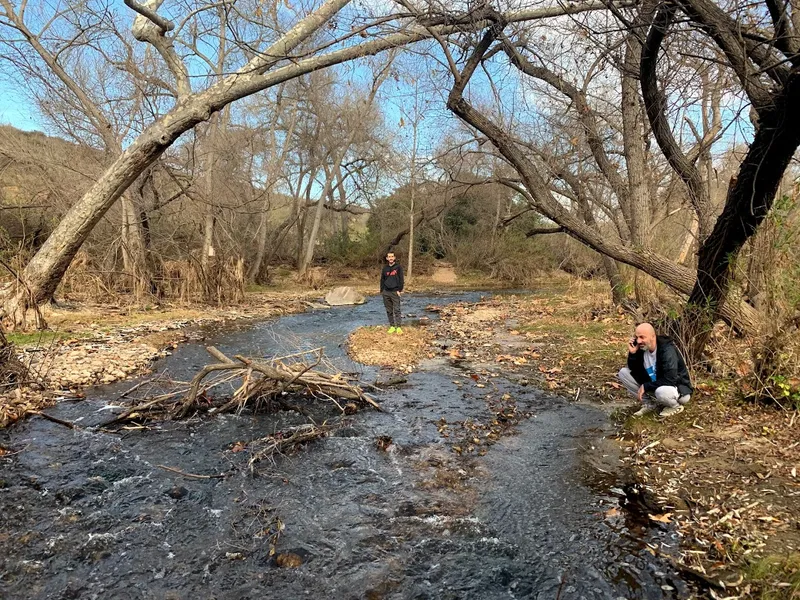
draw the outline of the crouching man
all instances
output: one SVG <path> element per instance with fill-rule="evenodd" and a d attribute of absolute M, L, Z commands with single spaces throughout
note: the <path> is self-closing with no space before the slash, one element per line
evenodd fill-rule
<path fill-rule="evenodd" d="M 685 361 L 670 338 L 657 335 L 651 323 L 640 323 L 635 330 L 635 337 L 628 342 L 627 366 L 619 371 L 618 377 L 627 390 L 636 396 L 642 406 L 633 416 L 640 416 L 661 410 L 660 416 L 667 417 L 680 413 L 688 402 L 693 391 Z"/>

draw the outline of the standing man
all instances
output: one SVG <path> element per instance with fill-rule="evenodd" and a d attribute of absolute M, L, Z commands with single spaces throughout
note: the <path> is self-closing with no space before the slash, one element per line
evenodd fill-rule
<path fill-rule="evenodd" d="M 388 330 L 389 335 L 395 333 L 402 334 L 401 323 L 401 306 L 400 297 L 403 291 L 404 285 L 404 277 L 402 267 L 396 263 L 396 258 L 394 252 L 389 252 L 386 257 L 387 263 L 382 270 L 380 284 L 380 289 L 390 326 Z"/>
<path fill-rule="evenodd" d="M 668 417 L 683 412 L 685 404 L 689 402 L 692 389 L 689 373 L 683 358 L 670 338 L 657 335 L 651 323 L 642 323 L 635 328 L 635 337 L 628 341 L 628 349 L 627 366 L 619 371 L 618 377 L 628 391 L 637 397 L 642 406 L 633 416 L 642 416 L 663 407 L 659 416 Z"/>

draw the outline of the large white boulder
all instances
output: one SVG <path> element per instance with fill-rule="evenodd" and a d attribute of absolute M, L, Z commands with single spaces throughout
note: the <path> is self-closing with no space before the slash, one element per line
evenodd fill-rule
<path fill-rule="evenodd" d="M 333 288 L 325 297 L 325 301 L 332 306 L 346 305 L 363 304 L 366 298 L 351 287 L 347 286 Z"/>

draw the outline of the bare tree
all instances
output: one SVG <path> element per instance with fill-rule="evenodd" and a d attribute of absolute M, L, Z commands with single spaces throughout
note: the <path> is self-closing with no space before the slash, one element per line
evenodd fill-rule
<path fill-rule="evenodd" d="M 472 105 L 464 96 L 464 90 L 494 42 L 499 39 L 506 24 L 502 16 L 497 15 L 495 22 L 476 45 L 462 69 L 454 68 L 455 83 L 448 99 L 448 107 L 463 120 L 486 136 L 496 146 L 503 156 L 519 173 L 533 206 L 564 229 L 567 233 L 601 253 L 642 270 L 662 281 L 683 294 L 691 293 L 696 276 L 692 271 L 645 247 L 630 247 L 604 236 L 568 210 L 552 193 L 540 170 L 512 135 Z M 753 327 L 755 316 L 753 308 L 739 302 L 726 304 L 721 307 L 723 314 L 743 327 Z M 455 60 L 450 60 L 451 65 L 455 68 Z"/>
<path fill-rule="evenodd" d="M 119 155 L 96 183 L 72 208 L 22 273 L 24 284 L 21 289 L 7 290 L 4 308 L 11 321 L 23 324 L 28 308 L 51 297 L 73 257 L 102 216 L 128 188 L 180 135 L 206 120 L 230 103 L 306 73 L 424 39 L 468 28 L 479 29 L 486 23 L 479 11 L 459 20 L 435 16 L 422 26 L 416 24 L 405 15 L 395 15 L 394 21 L 405 26 L 402 30 L 377 36 L 355 45 L 351 42 L 371 26 L 385 29 L 390 19 L 384 16 L 371 23 L 355 23 L 339 39 L 324 40 L 320 34 L 328 23 L 349 4 L 349 0 L 328 0 L 264 45 L 244 47 L 246 62 L 217 79 L 200 92 L 193 89 L 189 68 L 175 47 L 176 37 L 194 17 L 215 5 L 209 4 L 187 14 L 178 25 L 159 14 L 160 0 L 152 0 L 145 6 L 134 0 L 125 0 L 126 5 L 137 13 L 132 30 L 136 39 L 150 45 L 162 59 L 169 73 L 170 83 L 177 99 L 170 109 L 147 126 Z M 508 15 L 509 20 L 521 21 L 603 8 L 602 3 L 521 11 Z M 14 18 L 12 5 L 6 5 L 0 18 L 6 27 Z M 340 48 L 327 50 L 338 42 Z M 294 50 L 301 50 L 301 55 L 293 55 Z"/>
<path fill-rule="evenodd" d="M 144 67 L 128 68 L 134 63 L 132 50 L 105 14 L 87 5 L 76 6 L 71 19 L 50 19 L 35 30 L 26 23 L 24 4 L 17 10 L 9 0 L 1 0 L 0 5 L 8 28 L 19 35 L 22 39 L 0 39 L 6 48 L 5 59 L 11 63 L 18 78 L 22 78 L 45 118 L 66 137 L 90 148 L 99 148 L 102 165 L 107 165 L 122 153 L 125 138 L 136 128 L 142 117 L 146 79 L 151 72 L 150 61 L 140 56 Z M 121 226 L 120 247 L 124 268 L 136 297 L 151 291 L 152 282 L 141 218 L 141 200 L 134 186 L 121 196 Z M 113 62 L 95 64 L 101 40 L 109 37 L 117 43 L 102 50 Z M 97 81 L 88 80 L 86 72 L 93 72 Z"/>

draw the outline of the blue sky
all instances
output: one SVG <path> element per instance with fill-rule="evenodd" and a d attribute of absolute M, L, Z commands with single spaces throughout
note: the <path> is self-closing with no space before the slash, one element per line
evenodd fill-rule
<path fill-rule="evenodd" d="M 24 96 L 11 82 L 0 80 L 0 86 L 2 86 L 2 91 L 0 94 L 0 124 L 11 125 L 19 129 L 30 131 L 33 130 L 43 131 L 41 123 L 35 110 Z"/>

